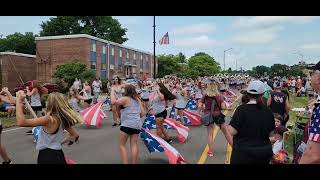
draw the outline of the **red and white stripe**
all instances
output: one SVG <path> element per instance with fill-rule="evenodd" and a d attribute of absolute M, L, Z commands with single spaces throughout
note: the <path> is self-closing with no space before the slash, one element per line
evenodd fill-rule
<path fill-rule="evenodd" d="M 320 135 L 319 134 L 311 133 L 310 132 L 309 139 L 310 141 L 319 142 L 320 142 Z"/>
<path fill-rule="evenodd" d="M 97 127 L 99 128 L 101 127 L 101 123 L 103 118 L 106 117 L 105 113 L 100 109 L 104 101 L 102 101 L 92 106 L 87 108 L 80 112 L 80 113 L 84 119 L 84 124 L 88 125 L 92 125 Z"/>
<path fill-rule="evenodd" d="M 164 149 L 166 155 L 167 155 L 170 164 L 186 164 L 186 162 L 185 160 L 179 152 L 172 146 L 164 140 L 151 132 L 152 131 L 147 130 L 143 128 L 142 129 L 148 133 L 155 139 L 159 142 Z"/>
<path fill-rule="evenodd" d="M 189 128 L 171 118 L 166 118 L 164 121 L 165 123 L 171 127 L 172 127 L 176 130 L 178 137 L 179 141 L 182 143 L 184 143 L 186 140 L 188 136 Z"/>
<path fill-rule="evenodd" d="M 187 110 L 184 110 L 183 113 L 184 117 L 185 116 L 190 120 L 191 124 L 196 126 L 200 126 L 201 122 L 201 118 L 200 114 Z"/>

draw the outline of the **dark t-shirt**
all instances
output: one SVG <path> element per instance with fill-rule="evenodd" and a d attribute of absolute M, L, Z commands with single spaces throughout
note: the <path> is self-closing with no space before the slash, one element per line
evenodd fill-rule
<path fill-rule="evenodd" d="M 276 92 L 276 91 L 271 93 L 271 102 L 270 107 L 273 113 L 277 113 L 284 117 L 284 115 L 286 111 L 285 112 L 285 107 L 286 103 L 287 95 L 281 92 Z"/>
<path fill-rule="evenodd" d="M 210 113 L 212 104 L 213 103 L 214 97 L 205 96 L 200 100 L 202 101 L 200 102 L 205 104 L 205 108 L 204 113 Z M 219 104 L 214 106 L 213 115 L 216 116 L 220 114 L 221 112 L 221 108 L 220 110 L 222 102 L 224 101 L 223 96 L 215 96 L 216 102 Z"/>
<path fill-rule="evenodd" d="M 275 123 L 273 114 L 270 109 L 265 106 L 263 106 L 260 110 L 256 104 L 241 104 L 236 110 L 231 120 L 230 125 L 235 128 L 239 132 L 233 137 L 234 143 L 233 141 L 234 150 L 247 149 L 251 148 L 252 149 L 262 147 L 272 147 L 269 138 L 269 133 L 275 129 Z"/>

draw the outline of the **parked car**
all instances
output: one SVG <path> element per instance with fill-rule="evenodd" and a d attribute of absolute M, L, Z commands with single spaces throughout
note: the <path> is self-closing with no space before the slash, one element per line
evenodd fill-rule
<path fill-rule="evenodd" d="M 44 87 L 48 89 L 48 93 L 57 92 L 59 92 L 59 86 L 56 84 L 48 83 L 44 83 L 43 86 Z M 24 85 L 16 86 L 18 87 L 14 88 L 14 93 L 18 92 L 20 90 L 26 90 L 26 87 L 29 87 L 30 92 L 32 89 L 31 90 L 31 85 L 32 81 L 27 81 Z"/>

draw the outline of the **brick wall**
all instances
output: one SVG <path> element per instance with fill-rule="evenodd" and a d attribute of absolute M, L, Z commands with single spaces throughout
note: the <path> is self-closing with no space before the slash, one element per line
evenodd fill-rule
<path fill-rule="evenodd" d="M 36 64 L 36 60 L 35 58 L 19 56 L 11 55 L 0 55 L 1 67 L 1 80 L 0 84 L 1 88 L 4 87 L 8 87 L 10 92 L 13 92 L 14 88 L 22 84 L 20 78 L 21 76 L 22 81 L 25 82 L 36 79 L 36 73 L 35 68 Z M 10 57 L 12 62 L 11 64 L 10 59 Z M 13 62 L 14 66 L 12 64 Z"/>

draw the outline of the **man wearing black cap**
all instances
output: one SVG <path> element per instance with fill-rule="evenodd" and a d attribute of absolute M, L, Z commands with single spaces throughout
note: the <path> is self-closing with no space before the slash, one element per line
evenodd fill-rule
<path fill-rule="evenodd" d="M 281 85 L 279 81 L 275 81 L 273 85 L 274 91 L 270 93 L 267 103 L 267 107 L 268 105 L 271 109 L 273 113 L 277 113 L 281 115 L 284 120 L 283 122 L 282 120 L 282 125 L 285 126 L 287 121 L 288 121 L 289 107 L 289 103 L 287 95 L 282 92 L 281 91 Z"/>
<path fill-rule="evenodd" d="M 299 163 L 302 164 L 320 164 L 320 106 L 318 106 L 313 109 L 313 112 L 308 124 L 307 141 L 307 145 Z M 311 67 L 313 71 L 311 79 L 311 85 L 314 90 L 318 93 L 320 92 L 320 60 L 315 66 Z"/>

